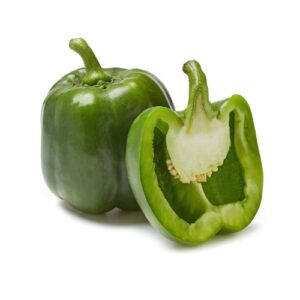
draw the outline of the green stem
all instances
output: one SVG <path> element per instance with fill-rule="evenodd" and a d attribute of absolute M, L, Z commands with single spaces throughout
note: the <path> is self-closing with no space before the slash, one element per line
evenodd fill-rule
<path fill-rule="evenodd" d="M 92 85 L 96 84 L 99 80 L 106 81 L 110 81 L 111 77 L 106 74 L 99 63 L 94 53 L 85 40 L 81 38 L 77 38 L 75 39 L 71 39 L 69 44 L 70 48 L 79 54 L 83 60 L 86 70 L 86 74 L 83 79 L 83 83 L 90 85 Z"/>
<path fill-rule="evenodd" d="M 202 70 L 200 65 L 196 60 L 192 60 L 185 63 L 183 67 L 183 71 L 188 75 L 189 83 L 189 98 L 188 105 L 185 111 L 185 124 L 188 130 L 190 130 L 195 127 L 206 119 L 209 121 L 214 115 L 212 107 L 208 97 L 208 88 L 205 74 Z"/>

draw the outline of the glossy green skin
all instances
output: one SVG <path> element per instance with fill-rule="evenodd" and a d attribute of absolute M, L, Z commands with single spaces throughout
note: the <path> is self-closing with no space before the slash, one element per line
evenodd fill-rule
<path fill-rule="evenodd" d="M 47 184 L 53 193 L 79 210 L 90 213 L 101 213 L 106 212 L 116 207 L 126 210 L 139 209 L 129 185 L 125 165 L 125 151 L 126 139 L 129 128 L 136 116 L 146 109 L 153 106 L 160 106 L 173 107 L 171 100 L 166 90 L 156 77 L 145 71 L 136 69 L 128 70 L 117 68 L 104 69 L 107 75 L 112 76 L 112 82 L 101 81 L 92 86 L 83 84 L 82 79 L 86 72 L 84 68 L 72 72 L 66 75 L 53 86 L 44 102 L 42 110 L 42 170 Z"/>
<path fill-rule="evenodd" d="M 137 117 L 130 129 L 127 142 L 126 161 L 130 183 L 136 198 L 145 215 L 152 225 L 168 237 L 181 243 L 190 244 L 198 244 L 208 240 L 219 232 L 233 232 L 241 230 L 247 226 L 254 217 L 260 205 L 263 185 L 263 172 L 256 137 L 254 125 L 250 109 L 245 99 L 238 95 L 234 95 L 230 99 L 212 104 L 220 119 L 226 118 L 230 113 L 231 119 L 231 150 L 218 172 L 209 179 L 207 183 L 197 183 L 183 184 L 169 174 L 165 163 L 166 159 L 165 134 L 171 126 L 180 126 L 184 120 L 184 113 L 177 113 L 165 108 L 150 108 Z"/>

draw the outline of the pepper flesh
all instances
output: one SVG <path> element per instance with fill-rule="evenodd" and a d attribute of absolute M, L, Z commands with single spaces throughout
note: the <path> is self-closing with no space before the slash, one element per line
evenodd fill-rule
<path fill-rule="evenodd" d="M 42 110 L 42 168 L 45 180 L 52 192 L 79 210 L 90 213 L 100 213 L 108 211 L 116 207 L 126 210 L 134 210 L 139 208 L 129 186 L 125 164 L 125 150 L 127 133 L 131 124 L 137 115 L 144 110 L 155 105 L 173 107 L 171 100 L 168 93 L 160 81 L 151 73 L 137 69 L 128 70 L 120 68 L 114 68 L 102 69 L 93 52 L 83 39 L 72 39 L 69 46 L 81 55 L 85 64 L 85 68 L 76 70 L 64 76 L 53 86 L 44 102 Z"/>
<path fill-rule="evenodd" d="M 261 202 L 263 182 L 263 173 L 251 111 L 246 101 L 242 96 L 234 95 L 228 99 L 214 103 L 199 101 L 204 99 L 207 88 L 205 77 L 198 63 L 194 61 L 190 61 L 185 64 L 184 71 L 188 74 L 190 81 L 190 100 L 187 109 L 183 112 L 176 113 L 166 108 L 152 108 L 145 111 L 135 120 L 130 129 L 127 141 L 126 162 L 130 183 L 136 198 L 144 213 L 153 226 L 169 237 L 179 242 L 189 244 L 199 244 L 211 238 L 219 232 L 234 232 L 245 228 L 255 216 Z M 196 149 L 187 149 L 189 142 L 181 144 L 182 150 L 179 144 L 173 149 L 174 143 L 168 143 L 168 133 L 172 132 L 175 141 L 178 130 L 190 125 L 192 120 L 196 121 L 199 116 L 199 110 L 192 110 L 198 105 L 204 111 L 208 120 L 217 120 L 224 124 L 224 129 L 220 136 L 223 141 L 220 145 L 227 151 L 222 165 L 211 169 L 204 168 L 198 163 L 194 166 L 192 161 L 197 160 L 208 166 L 217 162 L 216 157 L 222 157 L 211 147 L 217 134 L 212 130 L 211 137 L 207 137 L 206 144 L 212 151 L 212 157 L 207 157 L 205 152 L 197 148 L 197 141 L 193 145 Z M 185 182 L 177 171 L 184 168 L 185 161 L 188 166 L 187 170 L 188 178 Z M 192 175 L 202 175 L 207 171 L 211 177 L 206 176 L 205 180 L 190 180 Z M 205 128 L 200 127 L 187 133 L 190 137 Z M 170 156 L 173 150 L 173 158 L 179 153 L 180 159 L 174 162 Z M 204 145 L 200 139 L 198 145 Z M 184 160 L 182 153 L 187 153 Z M 174 168 L 176 172 L 170 173 Z"/>

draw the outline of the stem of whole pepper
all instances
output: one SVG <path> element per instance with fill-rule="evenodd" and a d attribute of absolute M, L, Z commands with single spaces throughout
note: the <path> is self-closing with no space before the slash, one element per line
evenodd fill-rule
<path fill-rule="evenodd" d="M 96 57 L 94 53 L 85 40 L 81 38 L 74 38 L 76 39 L 71 39 L 69 43 L 70 48 L 79 54 L 83 60 L 86 70 L 86 74 L 83 78 L 83 83 L 90 85 L 94 85 L 95 84 L 100 80 L 105 81 L 107 82 L 111 80 L 111 77 L 106 74 L 102 68 Z"/>
<path fill-rule="evenodd" d="M 185 125 L 187 132 L 197 130 L 202 127 L 203 123 L 209 122 L 215 115 L 210 102 L 208 98 L 208 88 L 205 74 L 202 70 L 200 64 L 196 61 L 192 60 L 185 63 L 183 67 L 183 71 L 188 75 L 189 81 L 189 98 L 188 105 L 185 111 Z"/>

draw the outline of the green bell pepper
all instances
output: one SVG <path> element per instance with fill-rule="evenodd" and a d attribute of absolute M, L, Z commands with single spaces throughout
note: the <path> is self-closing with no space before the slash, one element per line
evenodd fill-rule
<path fill-rule="evenodd" d="M 165 235 L 179 242 L 189 244 L 198 244 L 207 240 L 220 232 L 233 232 L 241 230 L 247 226 L 255 216 L 261 202 L 263 183 L 263 173 L 253 120 L 250 109 L 246 101 L 242 96 L 234 95 L 228 99 L 213 103 L 209 102 L 206 78 L 199 64 L 195 61 L 188 61 L 183 68 L 189 79 L 189 100 L 187 108 L 182 112 L 174 112 L 167 108 L 150 108 L 137 117 L 130 129 L 127 141 L 126 161 L 131 187 L 139 204 L 148 220 Z"/>
<path fill-rule="evenodd" d="M 61 78 L 51 89 L 43 104 L 42 113 L 42 143 L 41 147 L 42 159 L 42 169 L 45 180 L 52 192 L 79 210 L 90 213 L 100 213 L 108 211 L 116 207 L 126 210 L 139 209 L 129 185 L 125 165 L 125 153 L 127 133 L 131 124 L 137 115 L 147 108 L 154 106 L 164 106 L 174 108 L 168 93 L 158 78 L 148 72 L 137 69 L 128 70 L 120 68 L 114 68 L 102 69 L 97 59 L 91 49 L 83 39 L 71 39 L 70 48 L 77 52 L 83 59 L 85 67 L 74 71 Z"/>

